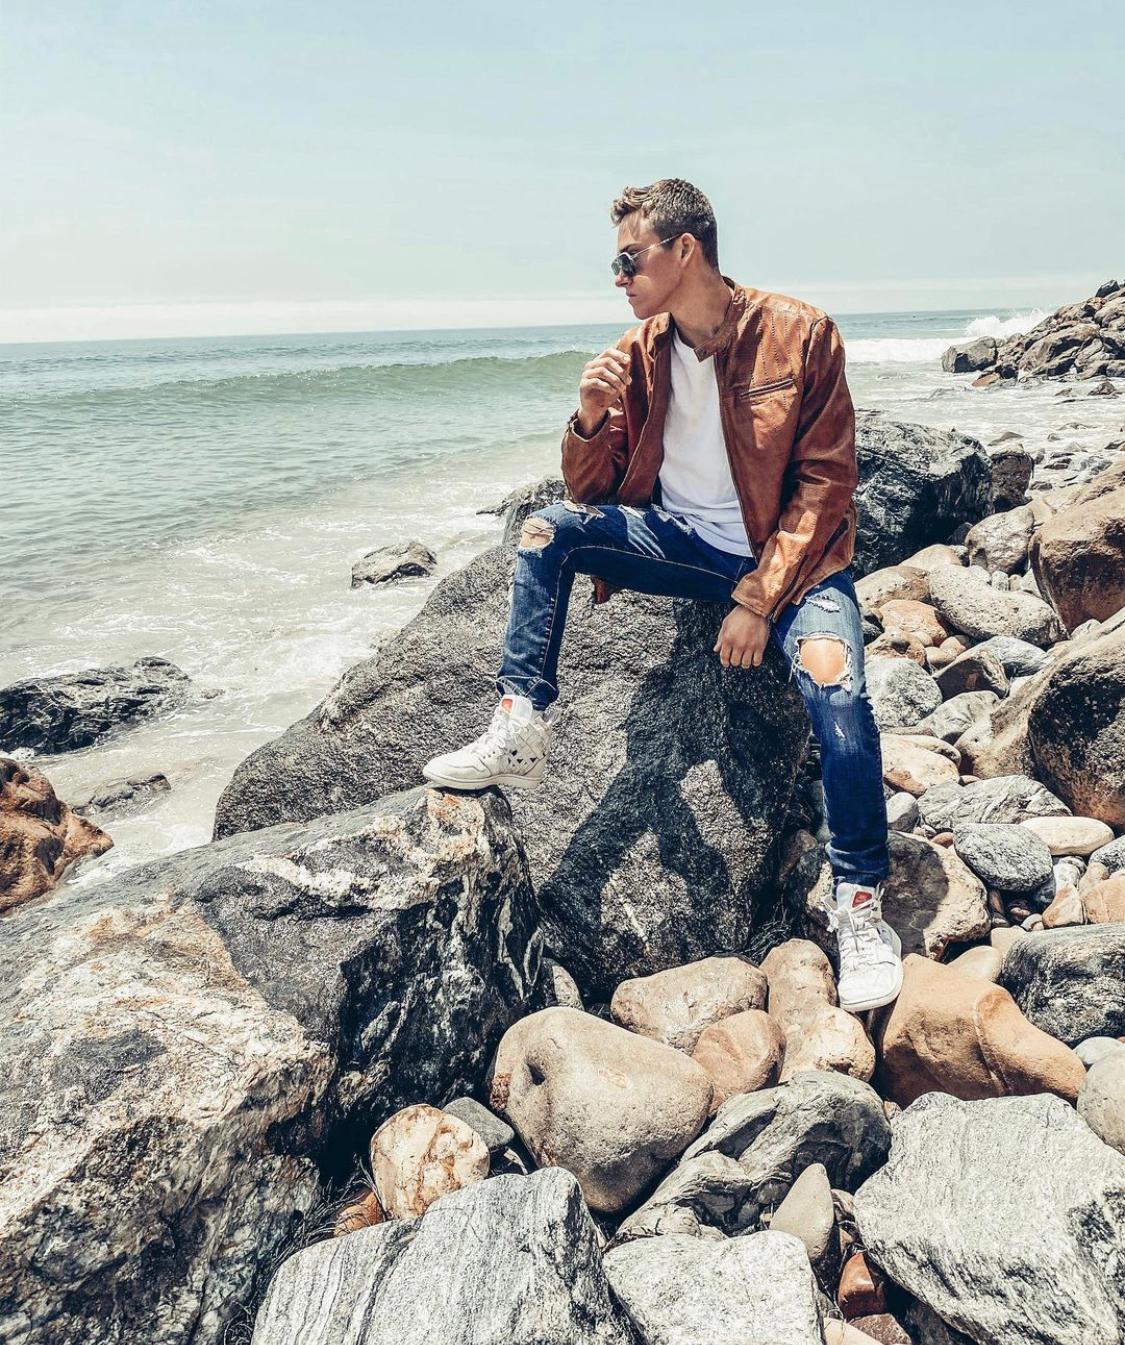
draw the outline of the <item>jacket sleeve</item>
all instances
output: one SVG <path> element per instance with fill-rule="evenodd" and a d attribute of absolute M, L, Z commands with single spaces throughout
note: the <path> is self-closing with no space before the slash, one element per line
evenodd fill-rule
<path fill-rule="evenodd" d="M 732 599 L 771 621 L 776 619 L 804 578 L 818 564 L 844 524 L 858 482 L 854 409 L 845 376 L 844 348 L 834 321 L 824 316 L 813 326 L 807 349 L 798 424 L 787 472 L 788 495 L 775 531 L 765 543 L 755 569 L 745 576 L 733 590 Z"/>
<path fill-rule="evenodd" d="M 627 434 L 623 409 L 619 401 L 612 405 L 599 426 L 587 440 L 577 429 L 578 410 L 574 412 L 567 423 L 562 440 L 562 472 L 570 499 L 580 503 L 608 502 L 615 494 L 625 474 Z"/>
<path fill-rule="evenodd" d="M 619 397 L 611 406 L 599 425 L 587 440 L 577 430 L 578 410 L 572 414 L 565 429 L 562 441 L 562 472 L 569 496 L 578 503 L 611 502 L 624 477 L 628 459 L 628 426 L 623 402 Z M 616 343 L 618 349 L 627 351 L 633 359 L 633 344 L 637 329 L 633 327 Z M 632 378 L 641 377 L 639 369 L 634 360 Z"/>

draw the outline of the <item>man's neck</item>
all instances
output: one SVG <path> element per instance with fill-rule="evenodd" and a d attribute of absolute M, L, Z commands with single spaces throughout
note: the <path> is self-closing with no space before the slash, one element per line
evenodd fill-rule
<path fill-rule="evenodd" d="M 723 324 L 734 293 L 718 273 L 710 273 L 681 301 L 677 301 L 670 310 L 677 334 L 684 343 L 692 348 L 711 338 Z"/>

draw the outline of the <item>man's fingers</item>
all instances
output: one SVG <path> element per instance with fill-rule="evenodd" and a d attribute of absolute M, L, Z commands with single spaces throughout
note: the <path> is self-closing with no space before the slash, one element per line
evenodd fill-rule
<path fill-rule="evenodd" d="M 595 366 L 612 370 L 616 375 L 624 377 L 629 374 L 629 362 L 623 355 L 617 361 L 609 357 L 608 353 L 604 353 L 589 363 Z"/>
<path fill-rule="evenodd" d="M 622 391 L 627 387 L 627 382 L 613 367 L 606 365 L 589 365 L 584 373 L 586 378 L 598 378 L 608 380 L 613 389 Z"/>

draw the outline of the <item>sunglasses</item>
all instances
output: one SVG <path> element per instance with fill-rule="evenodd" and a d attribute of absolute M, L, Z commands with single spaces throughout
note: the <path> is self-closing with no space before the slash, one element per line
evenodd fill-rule
<path fill-rule="evenodd" d="M 631 278 L 637 274 L 638 270 L 635 260 L 653 248 L 676 241 L 677 235 L 667 239 L 660 240 L 634 253 L 622 251 L 611 263 L 611 270 L 614 276 L 623 275 L 627 278 Z"/>

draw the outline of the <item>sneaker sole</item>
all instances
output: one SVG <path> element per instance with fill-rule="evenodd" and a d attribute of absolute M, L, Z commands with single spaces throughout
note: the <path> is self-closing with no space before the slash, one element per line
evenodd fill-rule
<path fill-rule="evenodd" d="M 893 1002 L 899 995 L 902 988 L 901 979 L 893 992 L 877 997 L 854 1003 L 840 1003 L 840 1007 L 848 1012 L 856 1014 L 884 1006 Z"/>
<path fill-rule="evenodd" d="M 428 770 L 423 769 L 424 778 L 432 784 L 447 788 L 469 791 L 483 790 L 495 786 L 522 789 L 536 789 L 542 784 L 542 777 L 537 778 L 528 776 L 502 775 L 492 777 L 479 781 L 458 780 L 437 772 L 431 774 Z"/>
<path fill-rule="evenodd" d="M 903 977 L 900 964 L 898 980 L 894 990 L 882 996 L 852 1003 L 845 1003 L 841 1000 L 838 1006 L 849 1012 L 857 1014 L 881 1007 L 893 1002 L 898 996 L 902 990 Z M 901 958 L 901 940 L 896 931 L 891 929 L 894 941 L 892 946 L 897 957 Z"/>

